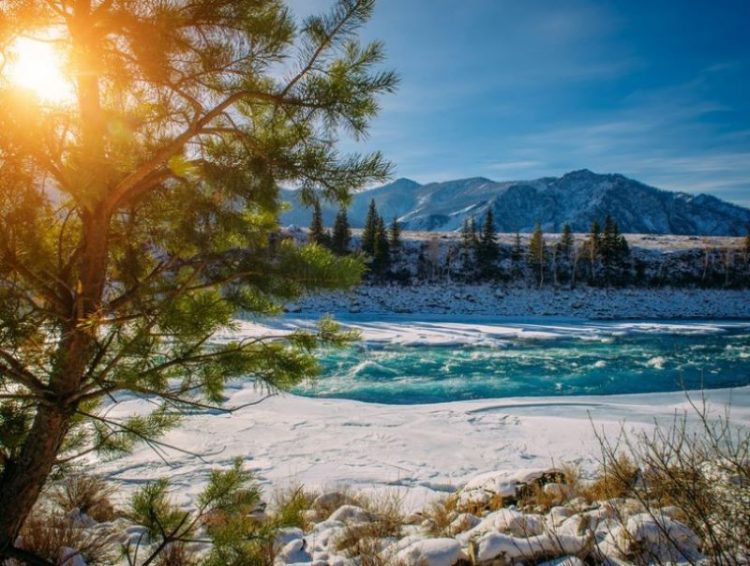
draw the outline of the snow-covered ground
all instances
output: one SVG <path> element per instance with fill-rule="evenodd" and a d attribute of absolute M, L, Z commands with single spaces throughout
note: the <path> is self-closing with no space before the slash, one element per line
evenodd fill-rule
<path fill-rule="evenodd" d="M 546 316 L 569 317 L 584 319 L 629 319 L 750 318 L 750 290 L 712 289 L 609 289 L 582 287 L 573 290 L 533 289 L 506 287 L 491 284 L 471 285 L 456 283 L 408 285 L 362 286 L 351 291 L 312 296 L 288 307 L 291 312 L 316 313 L 370 313 L 467 314 L 510 317 Z"/>
<path fill-rule="evenodd" d="M 407 493 L 407 505 L 416 509 L 440 492 L 453 491 L 478 474 L 495 470 L 543 467 L 564 462 L 577 463 L 590 472 L 596 468 L 599 453 L 595 433 L 596 429 L 615 436 L 624 422 L 627 430 L 650 428 L 655 418 L 668 425 L 675 414 L 693 413 L 684 393 L 620 396 L 559 398 L 522 398 L 449 403 L 433 405 L 391 406 L 343 400 L 313 399 L 284 394 L 275 396 L 231 414 L 205 414 L 190 416 L 179 429 L 167 435 L 165 442 L 202 455 L 201 457 L 166 449 L 166 461 L 147 447 L 141 446 L 130 456 L 96 464 L 98 470 L 127 489 L 151 479 L 170 477 L 178 501 L 188 505 L 203 486 L 211 467 L 229 467 L 234 459 L 240 456 L 266 486 L 268 492 L 300 482 L 312 490 L 347 486 L 353 489 L 399 489 Z M 730 405 L 733 423 L 750 427 L 750 386 L 731 390 L 716 390 L 705 393 L 715 411 Z M 231 392 L 228 406 L 241 405 L 256 400 L 260 394 L 251 388 L 240 388 Z M 117 415 L 143 411 L 143 402 L 133 400 L 118 406 Z"/>

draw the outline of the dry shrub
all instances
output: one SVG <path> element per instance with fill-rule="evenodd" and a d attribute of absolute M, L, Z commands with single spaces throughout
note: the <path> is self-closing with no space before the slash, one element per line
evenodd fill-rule
<path fill-rule="evenodd" d="M 186 544 L 182 542 L 177 542 L 169 545 L 160 553 L 155 566 L 193 566 L 198 563 L 198 562 L 193 552 L 188 549 Z"/>
<path fill-rule="evenodd" d="M 496 511 L 505 507 L 506 506 L 506 502 L 502 495 L 497 493 L 492 493 L 489 499 L 485 501 L 456 501 L 456 511 L 459 513 L 468 513 L 479 516 Z"/>
<path fill-rule="evenodd" d="M 362 565 L 375 566 L 386 565 L 385 559 L 381 554 L 380 541 L 384 538 L 400 538 L 405 521 L 402 510 L 403 506 L 403 497 L 394 492 L 372 495 L 357 494 L 356 499 L 361 507 L 372 515 L 372 520 L 366 522 L 347 525 L 343 534 L 336 542 L 336 550 L 341 551 L 353 558 L 357 558 Z"/>
<path fill-rule="evenodd" d="M 698 404 L 687 398 L 697 419 L 690 422 L 687 414 L 676 416 L 669 426 L 657 425 L 651 433 L 628 434 L 623 431 L 614 445 L 601 435 L 597 436 L 602 448 L 605 475 L 592 487 L 591 496 L 596 499 L 615 496 L 636 499 L 657 522 L 663 517 L 665 507 L 670 506 L 670 513 L 686 523 L 702 539 L 702 550 L 713 564 L 746 564 L 750 552 L 750 429 L 731 425 L 728 408 L 722 415 L 712 416 L 704 396 Z M 675 545 L 668 533 L 663 532 L 671 545 Z M 682 557 L 688 562 L 694 561 L 689 557 Z"/>
<path fill-rule="evenodd" d="M 449 527 L 455 518 L 459 515 L 458 506 L 458 500 L 457 495 L 453 494 L 436 501 L 432 502 L 424 512 L 424 516 L 428 524 L 428 533 L 432 536 L 436 537 L 451 536 Z"/>
<path fill-rule="evenodd" d="M 580 489 L 581 495 L 591 502 L 617 498 L 628 497 L 634 488 L 638 478 L 639 467 L 628 452 L 619 452 L 610 454 L 604 456 L 597 478 L 588 486 Z"/>
<path fill-rule="evenodd" d="M 112 535 L 88 530 L 77 524 L 68 516 L 58 511 L 51 512 L 47 510 L 36 510 L 25 523 L 20 535 L 20 542 L 19 547 L 45 559 L 55 564 L 66 564 L 72 562 L 72 557 L 61 563 L 61 552 L 63 548 L 70 548 L 76 550 L 90 566 L 112 564 L 113 560 L 112 553 L 115 540 Z"/>
<path fill-rule="evenodd" d="M 49 499 L 63 511 L 67 513 L 77 510 L 88 515 L 98 522 L 107 522 L 117 518 L 117 513 L 110 499 L 116 490 L 98 476 L 86 475 L 71 475 L 54 486 L 49 493 Z"/>
<path fill-rule="evenodd" d="M 285 490 L 275 491 L 272 503 L 272 515 L 271 520 L 277 527 L 298 527 L 305 530 L 311 526 L 305 516 L 305 512 L 310 509 L 315 498 L 315 494 L 307 491 L 300 485 L 294 485 Z"/>
<path fill-rule="evenodd" d="M 530 491 L 523 499 L 518 502 L 520 509 L 524 510 L 529 509 L 538 512 L 546 512 L 556 505 L 560 504 L 560 498 L 558 495 L 545 491 L 544 485 L 535 482 L 531 487 Z"/>

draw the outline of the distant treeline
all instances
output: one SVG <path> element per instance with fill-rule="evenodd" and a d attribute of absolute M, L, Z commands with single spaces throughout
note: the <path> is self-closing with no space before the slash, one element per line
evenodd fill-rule
<path fill-rule="evenodd" d="M 569 225 L 565 225 L 561 234 L 549 235 L 544 233 L 538 223 L 527 242 L 517 233 L 511 245 L 499 243 L 492 212 L 489 208 L 479 223 L 472 217 L 465 222 L 459 240 L 446 241 L 436 235 L 425 241 L 404 243 L 401 238 L 401 227 L 395 218 L 386 226 L 385 220 L 378 212 L 372 200 L 359 244 L 353 242 L 345 208 L 339 211 L 332 232 L 324 227 L 319 205 L 315 207 L 309 233 L 310 240 L 326 246 L 340 254 L 362 252 L 370 269 L 366 279 L 371 283 L 399 282 L 404 284 L 450 280 L 467 283 L 492 282 L 515 282 L 530 286 L 574 287 L 581 284 L 600 287 L 651 286 L 670 286 L 750 288 L 750 231 L 739 246 L 691 248 L 660 253 L 633 252 L 614 218 L 606 215 L 603 225 L 594 220 L 588 233 L 583 239 L 576 240 Z"/>

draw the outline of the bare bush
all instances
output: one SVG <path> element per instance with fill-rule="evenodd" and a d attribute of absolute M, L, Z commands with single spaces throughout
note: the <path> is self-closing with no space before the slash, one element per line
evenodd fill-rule
<path fill-rule="evenodd" d="M 50 511 L 46 509 L 37 509 L 26 521 L 20 535 L 17 546 L 22 549 L 55 564 L 63 565 L 72 564 L 75 557 L 79 554 L 89 566 L 113 564 L 113 556 L 114 541 L 111 535 L 100 531 L 92 531 L 77 523 L 75 519 L 59 511 Z"/>
<path fill-rule="evenodd" d="M 684 523 L 700 538 L 700 552 L 712 562 L 719 564 L 747 564 L 750 559 L 750 438 L 749 429 L 732 425 L 728 408 L 723 414 L 713 415 L 704 397 L 697 403 L 687 397 L 697 419 L 689 419 L 687 413 L 676 416 L 669 426 L 657 424 L 651 432 L 629 433 L 623 432 L 613 443 L 602 435 L 597 435 L 602 451 L 604 475 L 590 495 L 594 497 L 625 497 L 638 501 L 655 527 L 668 557 L 691 563 L 697 562 L 700 558 L 677 539 L 674 519 Z M 647 561 L 663 563 L 665 554 L 658 555 L 650 548 L 640 548 Z M 627 543 L 639 543 L 632 533 L 623 533 Z"/>
<path fill-rule="evenodd" d="M 56 504 L 66 514 L 77 510 L 91 517 L 98 522 L 107 522 L 117 518 L 117 513 L 110 499 L 116 490 L 98 476 L 80 474 L 68 476 L 51 489 L 48 496 L 50 501 Z"/>

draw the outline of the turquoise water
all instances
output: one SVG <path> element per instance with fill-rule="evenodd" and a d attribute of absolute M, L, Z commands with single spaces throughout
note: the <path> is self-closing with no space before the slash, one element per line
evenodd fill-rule
<path fill-rule="evenodd" d="M 519 325 L 481 322 L 480 330 L 472 334 L 467 344 L 465 330 L 471 330 L 471 322 L 465 322 L 459 332 L 464 343 L 450 344 L 452 327 L 444 328 L 438 344 L 421 343 L 406 345 L 391 341 L 367 341 L 367 334 L 374 324 L 372 320 L 365 328 L 365 341 L 347 350 L 321 352 L 320 358 L 324 371 L 322 377 L 298 388 L 296 392 L 304 395 L 396 404 L 428 403 L 461 400 L 523 396 L 596 395 L 674 391 L 683 389 L 733 387 L 750 384 L 750 322 L 716 323 L 636 323 L 630 322 L 545 324 Z M 382 322 L 377 325 L 379 331 L 393 327 L 408 332 L 411 322 Z M 426 326 L 416 322 L 417 332 Z"/>

